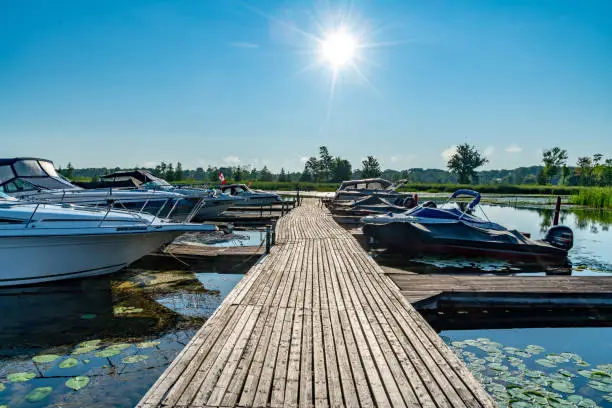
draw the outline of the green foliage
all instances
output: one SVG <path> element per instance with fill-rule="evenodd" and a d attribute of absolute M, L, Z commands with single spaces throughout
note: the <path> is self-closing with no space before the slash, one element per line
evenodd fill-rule
<path fill-rule="evenodd" d="M 477 174 L 475 170 L 488 162 L 488 159 L 482 155 L 475 147 L 466 143 L 457 146 L 456 152 L 452 155 L 447 164 L 447 166 L 453 174 L 457 175 L 459 183 L 466 184 L 474 180 Z"/>
<path fill-rule="evenodd" d="M 367 158 L 362 161 L 361 177 L 365 179 L 379 177 L 382 173 L 378 160 L 373 156 L 367 156 Z"/>
<path fill-rule="evenodd" d="M 543 151 L 543 157 L 544 169 L 543 173 L 547 181 L 547 182 L 551 182 L 554 177 L 558 175 L 561 167 L 565 165 L 568 157 L 567 151 L 558 147 L 554 147 L 551 149 Z"/>
<path fill-rule="evenodd" d="M 278 177 L 278 181 L 281 182 L 285 182 L 289 181 L 285 172 L 284 168 L 281 168 L 281 171 Z"/>
<path fill-rule="evenodd" d="M 573 204 L 582 205 L 594 208 L 612 208 L 612 187 L 593 187 L 589 188 L 580 188 L 570 199 Z"/>
<path fill-rule="evenodd" d="M 331 166 L 331 176 L 330 181 L 337 182 L 341 182 L 345 180 L 350 180 L 352 173 L 352 167 L 349 161 L 345 159 L 339 158 L 341 157 L 337 157 L 333 159 Z"/>
<path fill-rule="evenodd" d="M 274 177 L 267 167 L 268 166 L 264 166 L 260 172 L 259 176 L 259 180 L 262 181 L 272 181 Z"/>

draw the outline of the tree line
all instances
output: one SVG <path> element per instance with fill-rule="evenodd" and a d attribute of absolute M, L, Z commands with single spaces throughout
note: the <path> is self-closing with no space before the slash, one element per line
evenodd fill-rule
<path fill-rule="evenodd" d="M 304 164 L 304 169 L 300 172 L 289 172 L 283 168 L 275 175 L 266 165 L 259 169 L 249 166 L 218 166 L 198 167 L 194 170 L 184 168 L 180 162 L 175 164 L 163 162 L 153 168 L 144 168 L 153 174 L 170 182 L 191 181 L 205 183 L 219 183 L 219 172 L 230 182 L 262 181 L 336 183 L 350 179 L 381 177 L 393 181 L 404 179 L 411 183 L 423 183 L 446 184 L 452 183 L 469 184 L 550 184 L 572 186 L 612 186 L 612 160 L 598 153 L 591 156 L 579 157 L 575 166 L 569 165 L 567 151 L 556 146 L 543 152 L 541 165 L 522 167 L 510 170 L 494 170 L 476 171 L 489 161 L 475 146 L 466 143 L 458 146 L 448 161 L 447 170 L 415 168 L 401 170 L 383 169 L 375 156 L 367 156 L 361 163 L 359 168 L 354 169 L 348 160 L 331 154 L 326 146 L 320 146 L 318 156 L 311 156 Z M 75 178 L 97 180 L 99 176 L 121 170 L 120 168 L 97 168 L 75 169 L 69 162 L 65 169 L 60 169 L 61 174 L 70 179 Z M 143 169 L 141 166 L 132 169 Z"/>

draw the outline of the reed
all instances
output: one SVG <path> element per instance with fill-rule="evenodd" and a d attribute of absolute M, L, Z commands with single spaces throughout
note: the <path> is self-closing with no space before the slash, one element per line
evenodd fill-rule
<path fill-rule="evenodd" d="M 570 202 L 574 204 L 581 205 L 593 208 L 612 208 L 612 187 L 591 187 L 587 188 L 582 188 L 575 194 L 570 197 Z"/>

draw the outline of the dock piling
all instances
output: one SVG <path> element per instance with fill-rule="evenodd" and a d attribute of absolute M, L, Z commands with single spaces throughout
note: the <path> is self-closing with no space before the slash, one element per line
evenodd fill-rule
<path fill-rule="evenodd" d="M 559 221 L 560 212 L 561 204 L 561 198 L 562 197 L 558 196 L 557 197 L 555 208 L 553 223 L 553 227 L 554 226 L 558 225 Z"/>
<path fill-rule="evenodd" d="M 265 253 L 268 254 L 270 253 L 271 241 L 271 226 L 267 224 L 266 228 L 265 247 Z"/>

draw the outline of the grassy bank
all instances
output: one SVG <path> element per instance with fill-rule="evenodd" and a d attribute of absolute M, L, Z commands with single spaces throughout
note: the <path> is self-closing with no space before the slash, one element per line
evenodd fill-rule
<path fill-rule="evenodd" d="M 593 208 L 612 208 L 612 187 L 592 187 L 588 188 L 582 188 L 575 194 L 570 197 L 570 202 L 574 204 L 581 205 Z"/>

